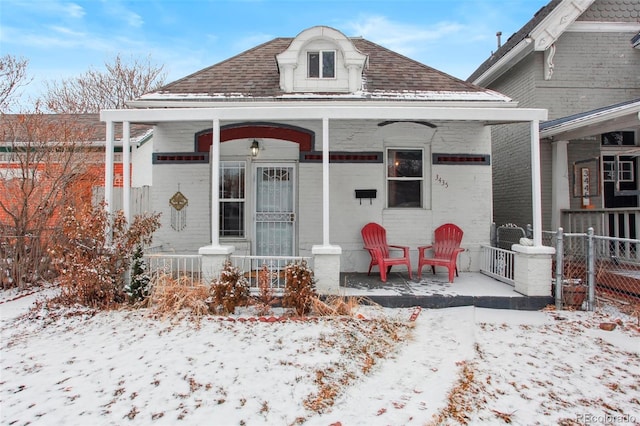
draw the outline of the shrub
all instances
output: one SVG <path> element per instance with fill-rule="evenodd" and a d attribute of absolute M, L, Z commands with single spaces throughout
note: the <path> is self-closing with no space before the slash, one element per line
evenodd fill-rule
<path fill-rule="evenodd" d="M 313 272 L 307 265 L 306 261 L 302 260 L 300 263 L 296 262 L 287 265 L 285 269 L 285 288 L 282 303 L 284 308 L 292 308 L 299 317 L 310 312 L 313 302 L 317 297 L 315 290 L 315 281 L 313 276 Z"/>
<path fill-rule="evenodd" d="M 235 307 L 246 306 L 249 300 L 249 286 L 247 281 L 239 269 L 233 266 L 229 260 L 226 260 L 218 280 L 212 283 L 211 291 L 212 301 L 210 308 L 210 312 L 226 315 L 235 313 Z"/>
<path fill-rule="evenodd" d="M 77 304 L 97 308 L 110 308 L 125 301 L 126 295 L 124 290 L 125 274 L 129 267 L 134 250 L 140 245 L 150 244 L 153 232 L 159 227 L 159 214 L 136 216 L 129 227 L 122 211 L 110 216 L 105 210 L 103 205 L 93 207 L 87 206 L 78 212 L 72 207 L 67 208 L 63 220 L 62 237 L 50 252 L 55 266 L 59 273 L 58 281 L 61 289 L 61 294 L 56 300 L 63 304 L 70 305 Z M 108 240 L 107 231 L 112 235 Z"/>
<path fill-rule="evenodd" d="M 268 315 L 272 313 L 272 308 L 277 302 L 277 298 L 274 294 L 273 288 L 271 286 L 271 281 L 274 275 L 274 272 L 270 271 L 267 265 L 265 263 L 258 272 L 258 295 L 253 300 L 254 306 L 258 315 Z"/>
<path fill-rule="evenodd" d="M 150 277 L 147 272 L 147 266 L 143 258 L 143 247 L 138 244 L 132 256 L 132 261 L 130 281 L 125 287 L 125 292 L 129 299 L 130 304 L 144 301 L 149 296 L 150 290 Z"/>

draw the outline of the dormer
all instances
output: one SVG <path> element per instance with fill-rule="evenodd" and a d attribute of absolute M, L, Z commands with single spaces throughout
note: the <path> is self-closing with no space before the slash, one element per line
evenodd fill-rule
<path fill-rule="evenodd" d="M 328 92 L 353 93 L 362 90 L 362 74 L 368 57 L 358 51 L 348 37 L 333 28 L 322 26 L 316 26 L 303 31 L 294 39 L 286 50 L 276 56 L 280 74 L 280 88 L 287 93 L 306 92 Z"/>

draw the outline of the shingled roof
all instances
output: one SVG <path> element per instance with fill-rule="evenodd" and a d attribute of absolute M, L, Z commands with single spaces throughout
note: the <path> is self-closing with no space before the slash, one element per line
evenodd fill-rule
<path fill-rule="evenodd" d="M 533 18 L 529 21 L 519 30 L 515 33 L 494 53 L 473 72 L 467 79 L 468 83 L 474 81 L 479 77 L 523 40 L 530 35 L 531 31 L 539 25 L 563 0 L 552 0 L 547 5 L 542 7 L 539 11 L 534 14 Z"/>
<path fill-rule="evenodd" d="M 363 73 L 363 91 L 348 94 L 332 93 L 286 93 L 280 89 L 280 79 L 276 55 L 286 50 L 294 39 L 290 38 L 277 38 L 209 67 L 164 86 L 154 93 L 144 95 L 141 99 L 145 100 L 180 99 L 197 99 L 234 100 L 319 98 L 330 99 L 338 98 L 383 100 L 388 99 L 438 99 L 437 94 L 447 94 L 446 100 L 495 100 L 506 101 L 507 97 L 456 78 L 362 38 L 352 38 L 351 40 L 358 51 L 368 56 L 368 62 Z"/>

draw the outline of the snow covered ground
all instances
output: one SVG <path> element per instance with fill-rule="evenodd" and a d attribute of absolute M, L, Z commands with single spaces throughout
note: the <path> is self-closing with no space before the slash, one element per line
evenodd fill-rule
<path fill-rule="evenodd" d="M 190 425 L 345 425 L 512 424 L 522 425 L 575 424 L 640 424 L 640 328 L 632 317 L 606 317 L 590 312 L 545 311 L 541 312 L 495 310 L 466 307 L 421 311 L 415 322 L 408 321 L 415 309 L 362 308 L 363 319 L 328 319 L 274 322 L 228 320 L 209 316 L 199 321 L 156 318 L 147 310 L 95 312 L 86 309 L 27 312 L 40 294 L 15 299 L 7 294 L 0 301 L 1 328 L 0 425 L 121 425 L 125 424 Z M 600 329 L 600 323 L 620 320 L 613 332 Z"/>

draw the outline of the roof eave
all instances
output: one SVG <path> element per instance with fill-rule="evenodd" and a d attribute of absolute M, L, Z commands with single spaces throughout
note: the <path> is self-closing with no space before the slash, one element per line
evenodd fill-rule
<path fill-rule="evenodd" d="M 549 48 L 567 29 L 571 25 L 596 1 L 594 0 L 564 0 L 551 11 L 529 34 L 534 40 L 534 49 L 537 51 L 543 51 Z"/>
<path fill-rule="evenodd" d="M 599 133 L 604 133 L 611 131 L 640 126 L 640 101 L 626 106 L 596 113 L 565 122 L 546 128 L 540 130 L 540 139 L 565 140 L 571 140 L 593 135 Z M 543 122 L 540 126 L 544 126 Z"/>
<path fill-rule="evenodd" d="M 558 5 L 538 24 L 530 31 L 528 35 L 495 63 L 488 68 L 483 74 L 473 81 L 473 83 L 485 87 L 490 84 L 533 51 L 543 51 L 549 48 L 567 29 L 571 25 L 577 20 L 582 13 L 590 7 L 595 0 L 565 0 Z"/>
<path fill-rule="evenodd" d="M 100 120 L 108 122 L 128 121 L 134 123 L 150 123 L 184 121 L 203 121 L 216 119 L 229 121 L 246 120 L 248 116 L 256 120 L 292 120 L 305 119 L 356 120 L 408 120 L 478 121 L 487 123 L 508 122 L 526 122 L 547 120 L 547 109 L 513 108 L 511 103 L 503 103 L 498 107 L 481 104 L 467 105 L 451 105 L 447 106 L 436 103 L 426 104 L 396 102 L 398 103 L 372 104 L 361 104 L 357 109 L 348 104 L 333 104 L 316 105 L 288 103 L 277 105 L 263 105 L 259 103 L 239 105 L 226 105 L 213 108 L 172 108 L 101 110 Z"/>
<path fill-rule="evenodd" d="M 145 108 L 211 108 L 219 107 L 256 105 L 267 106 L 277 106 L 289 103 L 309 105 L 318 104 L 326 105 L 328 103 L 340 105 L 352 105 L 356 106 L 376 104 L 421 103 L 436 103 L 440 105 L 447 103 L 456 104 L 483 104 L 500 105 L 515 104 L 511 98 L 494 91 L 486 90 L 478 92 L 454 92 L 442 91 L 420 92 L 411 91 L 401 92 L 383 92 L 340 94 L 313 94 L 307 93 L 289 94 L 275 97 L 233 96 L 198 94 L 168 95 L 157 94 L 136 100 L 127 102 L 127 106 L 134 109 Z"/>
<path fill-rule="evenodd" d="M 631 39 L 631 43 L 632 47 L 636 49 L 640 49 L 640 31 Z"/>
<path fill-rule="evenodd" d="M 516 45 L 516 46 L 503 56 L 494 64 L 471 83 L 482 87 L 486 87 L 501 76 L 528 55 L 534 51 L 532 40 L 529 36 Z"/>

